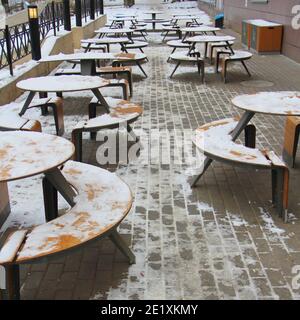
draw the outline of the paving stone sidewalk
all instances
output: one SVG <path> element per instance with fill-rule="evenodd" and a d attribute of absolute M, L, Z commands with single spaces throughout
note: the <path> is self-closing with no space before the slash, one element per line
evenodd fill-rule
<path fill-rule="evenodd" d="M 111 168 L 130 185 L 135 197 L 134 205 L 128 217 L 120 226 L 120 233 L 127 239 L 137 257 L 137 264 L 130 266 L 109 240 L 103 240 L 88 246 L 78 252 L 44 264 L 22 266 L 22 299 L 267 299 L 300 299 L 300 289 L 292 288 L 293 267 L 300 264 L 300 202 L 299 198 L 300 162 L 298 158 L 298 167 L 291 171 L 290 198 L 289 210 L 291 221 L 286 225 L 278 218 L 270 203 L 271 195 L 270 172 L 247 170 L 225 165 L 215 162 L 200 182 L 198 188 L 190 189 L 187 181 L 190 168 L 189 163 L 177 164 L 172 161 L 168 164 L 136 162 Z M 205 85 L 201 84 L 196 71 L 189 67 L 182 67 L 171 81 L 168 77 L 174 65 L 166 63 L 170 48 L 160 43 L 158 34 L 149 33 L 150 46 L 146 50 L 150 62 L 144 66 L 149 75 L 147 79 L 143 78 L 138 69 L 134 69 L 134 94 L 133 101 L 142 103 L 145 109 L 144 115 L 135 125 L 135 129 L 141 129 L 148 133 L 154 130 L 168 130 L 172 133 L 192 130 L 207 122 L 238 114 L 238 110 L 232 107 L 230 101 L 236 94 L 275 90 L 300 90 L 300 65 L 280 55 L 264 56 L 255 56 L 248 64 L 254 80 L 268 81 L 258 88 L 249 83 L 240 83 L 248 79 L 243 70 L 237 67 L 230 71 L 229 80 L 226 86 L 207 63 Z M 256 115 L 254 121 L 258 129 L 258 147 L 271 148 L 280 155 L 283 141 L 284 121 L 282 117 Z M 81 104 L 88 104 L 88 98 L 66 98 L 66 116 L 81 117 L 84 111 Z M 98 144 L 84 140 L 85 161 L 96 164 L 95 156 Z M 173 136 L 171 148 L 175 148 L 177 141 Z"/>

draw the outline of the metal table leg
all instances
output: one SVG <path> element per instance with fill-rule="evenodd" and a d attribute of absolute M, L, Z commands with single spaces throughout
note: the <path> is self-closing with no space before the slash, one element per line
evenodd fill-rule
<path fill-rule="evenodd" d="M 21 116 L 23 116 L 27 110 L 34 97 L 36 93 L 32 91 L 31 90 L 19 114 Z"/>
<path fill-rule="evenodd" d="M 68 203 L 72 208 L 75 204 L 74 199 L 76 195 L 75 191 L 73 189 L 67 181 L 61 172 L 57 167 L 46 172 L 45 171 L 45 175 L 47 179 L 52 185 L 63 197 Z"/>
<path fill-rule="evenodd" d="M 109 114 L 110 110 L 109 112 L 109 106 L 104 98 L 100 92 L 99 89 L 92 89 L 93 94 L 96 96 L 101 105 L 103 105 L 106 110 Z"/>

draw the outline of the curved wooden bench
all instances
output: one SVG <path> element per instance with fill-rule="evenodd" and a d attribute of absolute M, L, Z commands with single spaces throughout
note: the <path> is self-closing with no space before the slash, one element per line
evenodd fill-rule
<path fill-rule="evenodd" d="M 234 118 L 230 118 L 212 122 L 204 125 L 197 129 L 193 141 L 197 148 L 203 152 L 208 158 L 236 166 L 249 167 L 256 169 L 269 169 L 272 173 L 272 197 L 273 203 L 277 208 L 279 214 L 286 222 L 287 218 L 288 196 L 289 171 L 284 162 L 271 151 L 261 150 L 255 148 L 251 148 L 234 142 L 231 135 L 232 132 L 238 124 L 238 119 Z"/>
<path fill-rule="evenodd" d="M 44 224 L 34 227 L 30 230 L 20 230 L 10 233 L 2 246 L 0 253 L 0 265 L 4 266 L 6 270 L 7 283 L 10 284 L 12 280 L 16 282 L 9 289 L 11 298 L 19 298 L 18 280 L 18 265 L 20 264 L 36 262 L 53 257 L 55 257 L 63 253 L 75 250 L 93 241 L 108 235 L 116 245 L 127 257 L 130 263 L 134 263 L 135 259 L 134 255 L 123 241 L 116 229 L 129 212 L 133 201 L 131 192 L 127 184 L 114 174 L 95 166 L 72 161 L 68 161 L 64 166 L 62 172 L 69 183 L 73 186 L 77 193 L 75 206 L 71 208 L 68 212 Z"/>
<path fill-rule="evenodd" d="M 291 167 L 294 168 L 295 166 L 295 162 L 297 151 L 299 139 L 300 129 L 300 117 L 294 116 L 290 116 L 286 118 L 285 130 L 284 141 L 283 154 L 283 158 L 286 163 Z"/>
<path fill-rule="evenodd" d="M 190 44 L 186 42 L 184 42 L 181 40 L 171 40 L 167 42 L 167 45 L 172 48 L 173 48 L 171 54 L 172 54 L 178 49 L 188 49 L 190 48 Z M 167 61 L 168 63 L 170 60 L 170 56 Z"/>
<path fill-rule="evenodd" d="M 230 50 L 229 50 L 224 51 L 222 50 L 217 53 L 216 68 L 218 68 L 219 63 L 220 55 L 225 55 L 225 56 L 221 58 L 222 72 L 222 76 L 225 84 L 227 80 L 227 68 L 229 63 L 236 62 L 241 62 L 247 73 L 250 78 L 251 74 L 245 63 L 245 61 L 251 59 L 253 55 L 253 54 L 247 51 L 245 51 L 235 50 L 233 55 L 232 55 Z"/>
<path fill-rule="evenodd" d="M 20 130 L 31 131 L 41 132 L 41 125 L 39 121 L 35 120 L 26 119 L 26 118 L 20 116 L 19 113 L 21 109 L 21 105 L 17 103 L 10 103 L 12 104 L 5 105 L 0 107 L 0 131 Z"/>
<path fill-rule="evenodd" d="M 112 129 L 119 128 L 125 125 L 129 134 L 133 137 L 134 140 L 138 140 L 134 133 L 130 125 L 130 124 L 134 122 L 141 116 L 143 112 L 143 108 L 139 105 L 126 100 L 116 99 L 108 97 L 106 100 L 109 106 L 109 110 L 107 110 L 107 113 L 97 117 L 96 111 L 97 107 L 101 107 L 101 105 L 96 98 L 92 99 L 89 105 L 89 120 L 80 122 L 75 127 L 72 132 L 72 140 L 75 146 L 75 159 L 78 161 L 82 161 L 82 136 L 83 132 L 91 132 L 91 137 L 94 138 L 96 132 L 105 129 Z"/>
<path fill-rule="evenodd" d="M 20 116 L 19 113 L 22 108 L 22 103 L 12 103 L 0 107 L 0 131 L 15 130 L 19 130 L 36 131 L 41 132 L 41 125 L 39 121 L 26 119 L 26 117 Z M 34 99 L 31 103 L 28 108 L 41 108 L 43 115 L 47 114 L 48 107 L 52 108 L 53 112 L 56 130 L 56 135 L 62 135 L 64 132 L 63 105 L 62 98 L 57 97 L 52 98 L 48 98 Z"/>
<path fill-rule="evenodd" d="M 223 48 L 225 51 L 225 49 L 229 49 L 228 46 L 229 45 L 225 42 L 213 42 L 215 43 L 210 43 L 208 44 L 210 51 L 210 61 L 211 65 L 213 63 L 213 59 L 214 51 L 216 48 Z M 230 41 L 228 42 L 230 46 L 233 46 L 234 42 L 235 41 Z"/>
<path fill-rule="evenodd" d="M 170 76 L 171 79 L 182 62 L 183 63 L 196 64 L 198 69 L 198 73 L 201 74 L 201 79 L 202 83 L 204 83 L 205 69 L 204 60 L 201 58 L 199 53 L 195 53 L 194 55 L 189 55 L 185 52 L 179 51 L 181 52 L 176 52 L 170 55 L 170 60 L 177 62 L 177 63 L 173 71 Z"/>
<path fill-rule="evenodd" d="M 115 55 L 116 59 L 112 62 L 112 66 L 114 67 L 119 66 L 123 66 L 134 65 L 138 66 L 146 78 L 148 77 L 146 73 L 140 64 L 145 62 L 148 60 L 146 55 L 143 53 L 128 53 L 122 52 L 124 53 L 119 53 Z"/>

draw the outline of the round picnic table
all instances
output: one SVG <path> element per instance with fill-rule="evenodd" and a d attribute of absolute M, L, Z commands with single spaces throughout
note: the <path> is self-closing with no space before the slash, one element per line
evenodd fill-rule
<path fill-rule="evenodd" d="M 55 206 L 51 197 L 51 187 L 58 191 L 72 207 L 75 203 L 74 202 L 75 193 L 59 170 L 59 167 L 70 159 L 73 155 L 75 151 L 74 145 L 69 141 L 63 138 L 57 136 L 34 132 L 19 131 L 1 132 L 0 139 L 0 182 L 7 182 L 22 179 L 44 173 L 45 177 L 43 182 L 46 218 L 58 212 L 50 212 Z"/>
<path fill-rule="evenodd" d="M 240 119 L 237 125 L 231 134 L 233 142 L 235 141 L 244 130 L 247 126 L 256 113 L 259 113 L 277 116 L 300 116 L 300 91 L 281 91 L 277 92 L 260 92 L 253 94 L 248 94 L 237 96 L 232 99 L 232 105 L 240 109 L 244 110 L 244 113 Z M 194 186 L 205 171 L 206 171 L 212 162 L 213 159 L 205 158 L 203 170 L 201 174 L 194 180 L 193 184 Z"/>
<path fill-rule="evenodd" d="M 183 32 L 190 33 L 205 33 L 210 32 L 214 33 L 221 30 L 221 29 L 216 27 L 208 26 L 202 25 L 204 26 L 191 27 L 187 27 L 181 28 L 182 33 Z"/>
<path fill-rule="evenodd" d="M 6 182 L 21 179 L 36 175 L 58 167 L 71 158 L 74 152 L 74 145 L 66 139 L 56 136 L 47 134 L 21 131 L 12 131 L 10 132 L 2 132 L 0 135 L 0 182 Z"/>
<path fill-rule="evenodd" d="M 222 35 L 200 35 L 192 37 L 186 39 L 187 41 L 192 43 L 189 53 L 193 51 L 194 50 L 197 43 L 204 43 L 205 45 L 205 56 L 206 58 L 208 42 L 209 43 L 225 42 L 228 46 L 228 47 L 232 54 L 234 54 L 234 52 L 230 44 L 231 41 L 235 41 L 237 39 L 236 38 L 232 36 Z"/>
<path fill-rule="evenodd" d="M 100 92 L 98 88 L 104 87 L 109 84 L 109 80 L 99 77 L 92 76 L 72 75 L 66 76 L 50 76 L 31 78 L 18 82 L 17 85 L 18 88 L 25 91 L 29 91 L 29 94 L 24 104 L 20 113 L 21 117 L 25 113 L 34 97 L 36 93 L 45 94 L 50 92 L 54 92 L 60 95 L 64 92 L 71 92 L 91 90 L 104 107 L 109 108 L 104 98 Z"/>
<path fill-rule="evenodd" d="M 162 23 L 167 21 L 169 20 L 161 19 L 157 19 L 157 15 L 163 14 L 163 12 L 161 11 L 155 10 L 151 10 L 149 11 L 145 11 L 144 14 L 151 14 L 151 20 L 150 22 L 152 23 L 153 30 L 155 30 L 156 23 Z M 145 19 L 145 21 L 149 21 L 148 19 Z"/>
<path fill-rule="evenodd" d="M 129 28 L 117 28 L 103 27 L 99 29 L 94 31 L 95 33 L 99 34 L 99 38 L 103 38 L 104 36 L 109 34 L 111 35 L 115 35 L 126 34 L 128 38 L 129 39 L 131 40 L 134 30 Z"/>
<path fill-rule="evenodd" d="M 127 43 L 131 41 L 127 38 L 123 37 L 106 37 L 102 38 L 93 38 L 83 39 L 81 40 L 81 44 L 87 44 L 86 52 L 88 52 L 92 44 L 101 45 L 106 45 L 108 53 L 110 50 L 110 45 L 116 44 L 120 44 L 122 50 L 123 48 L 125 43 Z"/>

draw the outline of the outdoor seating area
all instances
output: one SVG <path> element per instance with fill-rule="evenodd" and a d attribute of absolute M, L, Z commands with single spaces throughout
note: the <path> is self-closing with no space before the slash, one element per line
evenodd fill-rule
<path fill-rule="evenodd" d="M 66 30 L 51 32 L 39 43 L 41 56 L 37 58 L 32 39 L 32 55 L 24 65 L 17 61 L 12 64 L 14 76 L 8 66 L 0 68 L 0 300 L 80 300 L 251 300 L 300 299 L 300 289 L 294 285 L 295 267 L 300 265 L 300 240 L 299 161 L 297 153 L 300 130 L 300 64 L 280 54 L 262 54 L 260 49 L 254 50 L 245 39 L 246 35 L 216 24 L 212 15 L 200 1 L 155 1 L 151 4 L 136 3 L 130 7 L 103 4 L 98 16 L 90 17 L 88 30 L 71 37 Z M 248 28 L 274 26 L 258 19 L 241 23 L 242 32 L 250 32 Z M 48 45 L 61 41 L 59 50 L 49 50 Z M 75 11 L 72 27 L 80 28 Z"/>

